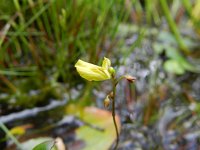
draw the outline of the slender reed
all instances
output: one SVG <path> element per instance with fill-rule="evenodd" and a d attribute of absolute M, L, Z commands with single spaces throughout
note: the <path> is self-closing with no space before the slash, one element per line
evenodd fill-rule
<path fill-rule="evenodd" d="M 16 145 L 18 148 L 18 149 L 22 150 L 22 149 L 21 145 L 18 141 L 11 133 L 11 131 L 10 133 L 8 129 L 1 121 L 0 123 L 0 127 L 6 134 Z"/>

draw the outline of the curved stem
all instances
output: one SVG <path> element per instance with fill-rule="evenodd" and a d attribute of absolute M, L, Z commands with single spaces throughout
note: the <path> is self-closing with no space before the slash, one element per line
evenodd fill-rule
<path fill-rule="evenodd" d="M 113 81 L 113 91 L 112 106 L 112 112 L 113 122 L 115 127 L 117 139 L 116 140 L 116 146 L 115 144 L 114 150 L 116 150 L 118 146 L 119 140 L 119 133 L 116 121 L 115 114 L 115 102 L 116 88 L 116 83 L 114 78 Z"/>
<path fill-rule="evenodd" d="M 183 38 L 182 38 L 180 33 L 175 22 L 172 17 L 170 13 L 170 12 L 169 8 L 167 4 L 167 0 L 160 0 L 160 4 L 161 8 L 162 9 L 165 16 L 168 24 L 171 29 L 172 33 L 173 32 L 175 39 L 176 37 L 177 42 L 179 45 L 181 49 L 182 50 L 187 53 L 189 52 L 189 51 L 183 40 Z"/>
<path fill-rule="evenodd" d="M 113 88 L 116 88 L 116 87 L 119 82 L 121 80 L 126 77 L 124 76 L 119 77 L 116 81 L 115 79 L 113 82 L 113 85 L 114 83 Z M 114 87 L 114 86 L 115 86 L 115 87 Z"/>

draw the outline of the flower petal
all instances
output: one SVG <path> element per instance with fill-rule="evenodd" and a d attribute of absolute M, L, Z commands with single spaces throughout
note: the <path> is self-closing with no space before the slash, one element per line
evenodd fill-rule
<path fill-rule="evenodd" d="M 105 56 L 102 64 L 102 67 L 108 70 L 111 65 L 111 61 L 107 58 Z"/>
<path fill-rule="evenodd" d="M 86 80 L 93 81 L 100 81 L 110 79 L 111 77 L 110 73 L 105 68 L 95 65 L 86 62 L 81 60 L 78 60 L 78 61 L 75 65 L 76 68 L 81 77 L 85 78 Z"/>
<path fill-rule="evenodd" d="M 77 63 L 76 62 L 75 67 L 99 67 L 100 69 L 100 66 L 95 65 L 81 60 L 79 59 Z"/>
<path fill-rule="evenodd" d="M 101 75 L 101 74 L 94 72 L 89 69 L 84 68 L 82 67 L 78 67 L 77 70 L 81 77 L 87 80 L 92 81 L 98 81 L 105 80 L 104 76 Z"/>

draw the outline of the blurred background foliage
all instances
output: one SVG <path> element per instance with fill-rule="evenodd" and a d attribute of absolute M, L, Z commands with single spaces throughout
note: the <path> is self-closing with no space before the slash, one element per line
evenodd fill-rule
<path fill-rule="evenodd" d="M 70 87 L 82 81 L 78 80 L 74 67 L 75 62 L 80 58 L 85 58 L 91 62 L 96 63 L 104 56 L 110 57 L 115 49 L 120 49 L 125 41 L 118 38 L 120 34 L 126 34 L 119 27 L 125 23 L 124 29 L 127 29 L 127 25 L 139 27 L 134 31 L 139 34 L 138 40 L 122 52 L 122 57 L 126 58 L 133 51 L 135 46 L 140 46 L 141 42 L 145 38 L 145 34 L 149 32 L 151 27 L 156 27 L 158 33 L 163 24 L 163 17 L 164 17 L 171 32 L 164 35 L 163 44 L 157 43 L 154 48 L 160 53 L 167 47 L 173 48 L 171 45 L 175 43 L 176 48 L 170 51 L 174 57 L 164 65 L 166 69 L 170 71 L 170 66 L 174 66 L 178 68 L 176 72 L 181 74 L 186 70 L 195 71 L 195 68 L 190 65 L 180 53 L 187 53 L 191 52 L 191 47 L 188 47 L 187 42 L 184 38 L 179 29 L 179 25 L 183 17 L 198 33 L 199 27 L 199 1 L 189 1 L 185 0 L 181 2 L 176 0 L 172 1 L 161 0 L 161 1 L 156 0 L 152 1 L 146 0 L 139 1 L 133 0 L 113 0 L 109 1 L 73 0 L 68 1 L 60 0 L 14 0 L 12 1 L 2 0 L 0 6 L 0 25 L 1 29 L 0 48 L 0 92 L 21 97 L 25 93 L 33 89 L 37 89 L 46 88 L 43 90 L 50 91 L 58 83 L 68 83 Z M 188 40 L 190 43 L 194 40 Z"/>
<path fill-rule="evenodd" d="M 173 77 L 175 82 L 177 77 L 181 77 L 190 76 L 190 73 L 198 74 L 200 71 L 199 49 L 200 27 L 200 0 L 106 0 L 1 0 L 0 7 L 0 115 L 4 115 L 12 112 L 23 110 L 25 108 L 32 108 L 38 106 L 43 106 L 49 103 L 51 99 L 62 99 L 66 94 L 73 99 L 73 89 L 78 87 L 81 96 L 77 102 L 81 105 L 86 105 L 91 104 L 91 101 L 80 101 L 86 97 L 92 97 L 91 89 L 95 88 L 100 83 L 89 83 L 79 77 L 74 67 L 75 62 L 80 58 L 92 63 L 99 64 L 104 56 L 111 58 L 114 67 L 120 71 L 120 66 L 124 66 L 133 67 L 135 62 L 130 62 L 129 58 L 133 56 L 133 60 L 137 60 L 141 56 L 140 65 L 148 68 L 150 61 L 145 60 L 149 59 L 153 60 L 161 57 L 162 61 L 160 68 L 151 74 L 145 84 L 147 91 L 150 101 L 145 105 L 144 118 L 144 124 L 157 119 L 157 115 L 150 116 L 155 113 L 152 109 L 158 107 L 155 103 L 155 96 L 151 93 L 157 93 L 162 87 L 157 84 L 158 72 L 163 70 L 169 80 Z M 137 79 L 143 77 L 136 74 Z M 136 68 L 131 68 L 129 72 L 131 72 Z M 143 54 L 137 55 L 138 51 Z M 161 92 L 160 97 L 165 94 Z M 165 84 L 165 81 L 159 81 Z M 145 63 L 141 60 L 147 61 Z M 131 89 L 136 88 L 132 86 Z"/>
<path fill-rule="evenodd" d="M 22 100 L 24 95 L 32 90 L 42 89 L 49 92 L 46 95 L 52 94 L 51 88 L 58 85 L 57 83 L 67 83 L 71 87 L 81 81 L 80 79 L 76 80 L 77 75 L 74 68 L 74 65 L 77 60 L 82 57 L 86 57 L 91 62 L 97 63 L 101 56 L 106 55 L 112 48 L 119 23 L 122 21 L 125 16 L 125 10 L 122 6 L 124 2 L 119 0 L 117 1 L 108 1 L 72 0 L 68 1 L 58 0 L 49 0 L 51 1 L 41 0 L 36 1 L 30 0 L 17 0 L 9 1 L 3 0 L 0 5 L 1 9 L 0 16 L 1 35 L 0 44 L 0 70 L 1 84 L 0 89 L 2 93 L 7 93 L 20 98 L 18 102 L 21 107 L 24 100 Z M 108 48 L 104 48 L 105 42 L 109 39 L 111 42 Z M 32 103 L 34 107 L 34 101 L 31 99 Z"/>

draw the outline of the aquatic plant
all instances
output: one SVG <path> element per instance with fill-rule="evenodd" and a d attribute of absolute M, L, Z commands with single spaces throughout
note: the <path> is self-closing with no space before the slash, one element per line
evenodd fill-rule
<path fill-rule="evenodd" d="M 80 76 L 89 81 L 96 81 L 111 80 L 112 84 L 112 90 L 106 97 L 104 101 L 104 107 L 107 109 L 111 102 L 112 104 L 112 114 L 113 122 L 115 127 L 117 139 L 116 140 L 116 144 L 114 148 L 115 149 L 117 149 L 119 141 L 119 132 L 116 121 L 115 114 L 116 114 L 115 111 L 116 88 L 120 80 L 125 78 L 126 79 L 131 83 L 132 83 L 137 79 L 134 77 L 129 75 L 125 75 L 118 78 L 116 76 L 115 70 L 111 65 L 111 61 L 107 58 L 105 56 L 102 65 L 102 67 L 96 65 L 80 60 L 79 59 L 75 65 L 76 68 L 78 73 L 80 74 Z"/>

